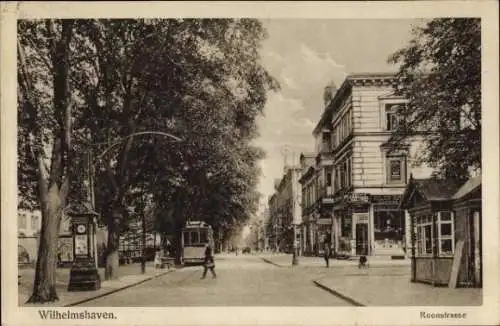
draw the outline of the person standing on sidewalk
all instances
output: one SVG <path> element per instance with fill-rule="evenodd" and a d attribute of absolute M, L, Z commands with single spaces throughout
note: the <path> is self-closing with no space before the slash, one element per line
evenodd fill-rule
<path fill-rule="evenodd" d="M 212 275 L 212 278 L 216 279 L 216 274 L 214 269 L 215 267 L 214 259 L 210 245 L 207 245 L 205 252 L 204 263 L 204 270 L 201 279 L 205 279 L 208 270 L 210 270 Z"/>
<path fill-rule="evenodd" d="M 160 249 L 157 249 L 155 253 L 154 259 L 154 263 L 155 269 L 160 269 L 162 264 L 161 253 Z"/>
<path fill-rule="evenodd" d="M 329 268 L 330 249 L 330 241 L 327 240 L 329 239 L 325 239 L 323 246 L 323 253 L 326 264 L 326 267 Z"/>

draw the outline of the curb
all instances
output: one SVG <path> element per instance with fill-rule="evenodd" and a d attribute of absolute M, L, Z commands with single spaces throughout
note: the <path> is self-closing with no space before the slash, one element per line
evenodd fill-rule
<path fill-rule="evenodd" d="M 107 292 L 105 292 L 95 296 L 87 298 L 74 302 L 61 306 L 63 307 L 70 307 L 78 305 L 87 302 L 100 298 L 110 295 L 115 293 L 135 286 L 146 282 L 159 277 L 175 271 L 175 269 L 172 269 L 159 274 L 148 277 L 142 280 L 119 288 L 113 289 Z"/>
<path fill-rule="evenodd" d="M 335 290 L 324 285 L 318 281 L 313 280 L 313 283 L 318 287 L 350 303 L 355 306 L 361 307 L 365 307 L 366 305 L 359 302 Z"/>
<path fill-rule="evenodd" d="M 282 268 L 288 268 L 288 266 L 283 266 L 285 265 L 278 264 L 272 261 L 265 258 L 261 258 L 263 261 L 269 264 Z"/>

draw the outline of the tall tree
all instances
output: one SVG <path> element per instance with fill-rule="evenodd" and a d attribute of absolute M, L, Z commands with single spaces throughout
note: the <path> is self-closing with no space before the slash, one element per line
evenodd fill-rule
<path fill-rule="evenodd" d="M 65 206 L 70 186 L 72 152 L 71 148 L 72 130 L 72 108 L 74 104 L 69 82 L 71 59 L 70 45 L 73 37 L 73 20 L 56 21 L 52 20 L 34 22 L 20 21 L 18 37 L 18 63 L 19 139 L 20 167 L 19 171 L 21 184 L 20 189 L 27 190 L 23 197 L 26 203 L 41 209 L 42 220 L 33 292 L 28 302 L 43 302 L 57 300 L 55 273 L 58 236 L 62 210 Z"/>
<path fill-rule="evenodd" d="M 104 169 L 98 173 L 101 191 L 98 204 L 108 226 L 108 255 L 106 273 L 107 278 L 117 277 L 114 272 L 118 267 L 118 238 L 125 219 L 123 216 L 126 194 L 139 183 L 149 182 L 160 199 L 167 201 L 176 235 L 187 216 L 200 216 L 198 203 L 206 188 L 206 178 L 225 165 L 236 164 L 238 160 L 230 159 L 234 144 L 247 141 L 256 135 L 255 117 L 262 112 L 267 90 L 277 85 L 259 63 L 258 47 L 265 34 L 261 24 L 253 20 L 201 20 L 109 20 L 89 21 L 84 28 L 95 47 L 95 61 L 90 63 L 95 67 L 97 79 L 95 87 L 87 90 L 90 116 L 95 122 L 92 131 L 95 143 L 112 143 L 113 139 L 148 130 L 167 130 L 183 139 L 182 143 L 168 143 L 157 137 L 139 139 L 130 137 L 102 160 Z"/>
<path fill-rule="evenodd" d="M 461 179 L 467 178 L 471 168 L 480 168 L 481 164 L 481 23 L 479 18 L 442 18 L 429 21 L 425 26 L 413 29 L 414 36 L 407 46 L 391 55 L 389 62 L 399 64 L 398 81 L 395 92 L 409 99 L 408 105 L 399 112 L 405 119 L 405 123 L 400 124 L 388 143 L 396 148 L 412 137 L 422 137 L 426 149 L 418 154 L 419 161 L 437 166 L 442 176 Z"/>

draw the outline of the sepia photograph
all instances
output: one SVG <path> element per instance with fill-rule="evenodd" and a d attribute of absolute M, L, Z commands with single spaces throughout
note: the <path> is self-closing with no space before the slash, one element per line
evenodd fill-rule
<path fill-rule="evenodd" d="M 29 309 L 36 324 L 63 323 L 145 323 L 138 316 L 128 320 L 127 312 L 181 308 L 229 308 L 329 308 L 321 314 L 334 315 L 341 309 L 352 309 L 352 318 L 344 320 L 324 319 L 341 324 L 370 324 L 370 316 L 357 320 L 356 311 L 372 308 L 411 308 L 415 323 L 495 324 L 499 318 L 485 315 L 472 321 L 473 310 L 498 305 L 498 251 L 498 219 L 498 206 L 485 207 L 485 185 L 498 175 L 485 172 L 485 155 L 497 162 L 498 147 L 486 147 L 483 121 L 499 104 L 484 108 L 484 71 L 490 71 L 484 63 L 485 21 L 480 15 L 435 15 L 380 17 L 275 17 L 263 15 L 179 16 L 78 17 L 16 15 L 9 45 L 13 46 L 12 108 L 2 104 L 2 162 L 13 159 L 11 172 L 2 173 L 2 194 L 8 188 L 9 209 L 8 238 L 17 240 L 17 266 L 10 266 L 9 289 L 18 294 L 14 309 Z M 7 152 L 5 126 L 15 129 Z M 195 324 L 207 324 L 210 319 L 192 317 Z M 275 312 L 274 323 L 289 324 Z M 213 310 L 222 321 L 226 310 Z M 2 239 L 8 225 L 2 218 Z M 14 256 L 14 243 L 8 243 L 8 251 Z M 494 122 L 494 138 L 498 135 L 498 120 Z M 2 275 L 7 261 L 5 253 L 2 257 Z M 485 0 L 491 9 L 499 6 Z"/>

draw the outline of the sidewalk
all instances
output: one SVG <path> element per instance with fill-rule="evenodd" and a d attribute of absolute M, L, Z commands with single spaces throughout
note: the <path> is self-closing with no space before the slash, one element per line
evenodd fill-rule
<path fill-rule="evenodd" d="M 482 304 L 482 289 L 470 288 L 462 288 L 450 289 L 446 287 L 434 287 L 431 285 L 411 282 L 409 275 L 372 275 L 369 270 L 362 275 L 339 277 L 327 277 L 313 281 L 317 286 L 338 296 L 356 306 L 477 306 Z"/>
<path fill-rule="evenodd" d="M 51 306 L 57 307 L 74 305 L 100 297 L 144 282 L 168 273 L 176 269 L 162 269 L 156 270 L 151 262 L 146 265 L 146 273 L 141 275 L 141 267 L 140 263 L 120 266 L 119 271 L 119 278 L 114 280 L 104 281 L 104 268 L 99 268 L 99 273 L 101 277 L 101 289 L 94 291 L 82 291 L 68 292 L 67 288 L 69 280 L 69 268 L 58 268 L 56 279 L 56 290 L 60 300 L 52 303 L 38 304 L 25 304 L 32 293 L 35 269 L 20 269 L 19 274 L 21 277 L 21 283 L 18 289 L 18 305 L 27 307 L 44 306 L 44 307 Z"/>
<path fill-rule="evenodd" d="M 391 260 L 390 257 L 368 257 L 370 267 L 400 266 L 410 266 L 410 259 L 396 260 Z M 292 254 L 263 254 L 259 256 L 266 262 L 281 267 L 292 267 Z M 325 267 L 325 262 L 323 257 L 314 257 L 298 256 L 299 266 L 306 267 Z M 341 266 L 358 266 L 358 260 L 348 260 L 330 259 L 330 267 Z"/>

